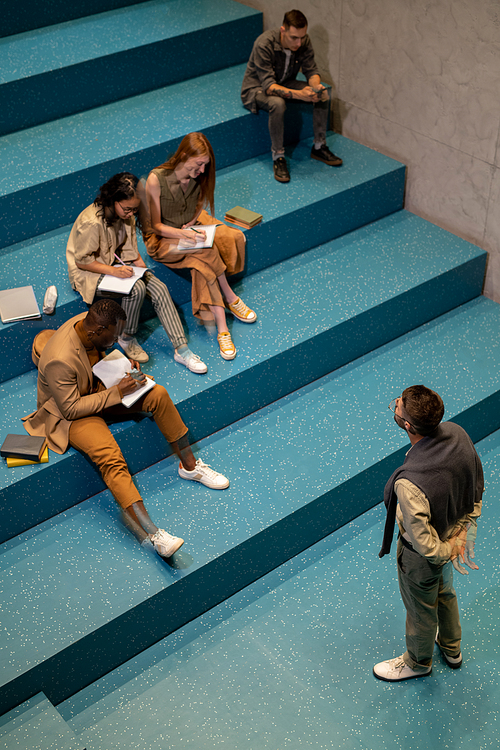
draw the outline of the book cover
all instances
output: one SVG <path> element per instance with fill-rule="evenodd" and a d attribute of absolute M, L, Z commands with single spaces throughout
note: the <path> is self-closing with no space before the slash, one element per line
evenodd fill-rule
<path fill-rule="evenodd" d="M 237 222 L 243 223 L 245 225 L 251 226 L 257 223 L 263 219 L 262 215 L 256 212 L 244 208 L 240 206 L 236 206 L 226 212 L 226 216 L 229 220 L 233 219 Z"/>
<path fill-rule="evenodd" d="M 0 449 L 0 456 L 18 458 L 39 462 L 43 452 L 46 446 L 46 437 L 31 436 L 27 434 L 22 435 L 12 434 L 8 434 L 5 439 Z"/>
<path fill-rule="evenodd" d="M 258 225 L 262 220 L 263 219 L 259 219 L 251 224 L 244 223 L 225 215 L 224 220 L 236 226 L 238 226 L 245 229 L 250 229 Z"/>
<path fill-rule="evenodd" d="M 32 465 L 44 463 L 48 463 L 49 459 L 48 450 L 48 446 L 46 446 L 39 461 L 35 461 L 21 458 L 7 457 L 6 460 L 7 465 L 9 468 L 17 466 Z"/>
<path fill-rule="evenodd" d="M 24 286 L 26 287 L 13 288 L 0 291 L 0 316 L 3 323 L 7 323 L 21 320 L 30 319 L 41 318 L 41 314 L 35 296 L 34 291 L 32 286 Z"/>

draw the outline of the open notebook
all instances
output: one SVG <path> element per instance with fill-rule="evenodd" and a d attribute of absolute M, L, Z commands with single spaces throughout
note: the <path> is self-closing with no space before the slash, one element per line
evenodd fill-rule
<path fill-rule="evenodd" d="M 132 369 L 129 359 L 118 350 L 113 350 L 111 353 L 94 365 L 92 369 L 95 375 L 102 381 L 106 388 L 110 388 L 120 382 Z M 121 402 L 128 408 L 155 386 L 155 381 L 146 376 L 146 383 L 144 386 L 137 388 L 134 392 L 123 397 Z"/>

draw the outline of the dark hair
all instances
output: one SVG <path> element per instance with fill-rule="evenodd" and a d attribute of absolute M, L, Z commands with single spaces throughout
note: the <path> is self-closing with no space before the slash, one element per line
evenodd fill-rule
<path fill-rule="evenodd" d="M 115 300 L 104 298 L 92 304 L 87 315 L 91 322 L 103 326 L 116 325 L 118 321 L 126 321 L 127 317 L 125 312 L 123 309 Z"/>
<path fill-rule="evenodd" d="M 139 181 L 137 177 L 131 173 L 125 172 L 116 174 L 100 187 L 100 190 L 94 201 L 94 205 L 99 208 L 98 215 L 104 218 L 106 222 L 109 226 L 115 222 L 118 218 L 115 212 L 114 203 L 141 197 L 137 193 L 137 188 Z M 140 214 L 136 214 L 135 220 L 138 227 L 142 232 L 142 226 Z M 105 209 L 108 209 L 108 216 L 106 216 Z"/>
<path fill-rule="evenodd" d="M 433 433 L 441 421 L 444 415 L 444 405 L 442 399 L 437 393 L 422 385 L 413 385 L 404 390 L 401 397 L 403 409 L 408 416 L 408 420 L 414 429 L 413 434 L 418 434 L 423 436 L 427 436 Z"/>
<path fill-rule="evenodd" d="M 292 10 L 285 13 L 283 20 L 282 25 L 287 30 L 292 26 L 298 29 L 304 28 L 308 26 L 307 18 L 305 16 L 300 10 Z"/>
<path fill-rule="evenodd" d="M 200 197 L 196 209 L 197 213 L 203 206 L 209 206 L 212 217 L 214 214 L 214 195 L 216 166 L 214 153 L 211 145 L 207 137 L 203 133 L 193 132 L 186 135 L 182 140 L 174 155 L 169 158 L 165 163 L 161 164 L 158 168 L 163 169 L 173 170 L 182 163 L 193 157 L 200 156 L 208 156 L 210 161 L 204 172 L 197 177 L 197 181 L 200 186 Z"/>

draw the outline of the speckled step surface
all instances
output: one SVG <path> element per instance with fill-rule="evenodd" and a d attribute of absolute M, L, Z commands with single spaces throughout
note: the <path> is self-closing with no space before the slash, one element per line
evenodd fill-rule
<path fill-rule="evenodd" d="M 89 750 L 155 750 L 162 742 L 172 750 L 230 746 L 242 750 L 306 747 L 324 750 L 341 747 L 380 750 L 393 747 L 420 750 L 424 736 L 430 748 L 447 746 L 462 750 L 475 746 L 494 750 L 498 743 L 497 721 L 500 689 L 497 677 L 499 653 L 497 563 L 499 543 L 500 435 L 498 431 L 476 445 L 483 463 L 487 488 L 476 546 L 476 561 L 480 568 L 466 577 L 454 574 L 461 615 L 463 664 L 461 670 L 450 670 L 436 647 L 431 676 L 395 686 L 375 680 L 371 672 L 374 663 L 404 653 L 404 611 L 398 591 L 394 547 L 390 556 L 378 559 L 385 518 L 383 503 L 377 506 L 90 686 L 57 707 Z M 411 719 L 403 719 L 411 701 Z M 465 704 L 481 708 L 464 712 Z"/>
<path fill-rule="evenodd" d="M 2 627 L 4 634 L 0 660 L 3 683 L 0 698 L 5 710 L 27 698 L 26 691 L 42 691 L 55 704 L 187 622 L 379 503 L 385 480 L 404 457 L 408 444 L 404 432 L 396 429 L 386 405 L 410 383 L 423 382 L 443 395 L 447 418 L 461 423 L 476 442 L 497 429 L 500 421 L 500 343 L 495 335 L 500 321 L 500 307 L 482 297 L 439 318 L 211 436 L 199 445 L 203 459 L 229 476 L 232 486 L 222 493 L 179 480 L 174 459 L 166 459 L 136 476 L 152 518 L 187 541 L 170 566 L 141 548 L 119 522 L 117 509 L 106 491 L 2 545 Z"/>
<path fill-rule="evenodd" d="M 266 155 L 217 171 L 216 217 L 220 218 L 235 205 L 239 204 L 264 214 L 260 225 L 247 232 L 247 264 L 244 274 L 253 273 L 401 208 L 403 199 L 405 169 L 400 163 L 337 135 L 328 136 L 329 145 L 345 159 L 346 165 L 340 169 L 333 169 L 310 158 L 310 140 L 297 144 L 289 158 L 293 179 L 289 185 L 278 184 L 273 177 L 271 159 Z M 50 232 L 5 248 L 2 254 L 2 289 L 32 284 L 41 310 L 46 286 L 56 284 L 59 293 L 55 316 L 43 316 L 41 320 L 0 325 L 0 354 L 4 362 L 0 378 L 5 379 L 21 374 L 32 367 L 30 352 L 32 339 L 42 328 L 55 328 L 71 316 L 87 309 L 69 284 L 65 252 L 71 224 Z M 149 259 L 148 263 L 167 285 L 176 304 L 186 303 L 191 297 L 190 283 L 161 264 Z M 141 241 L 140 248 L 144 258 L 149 258 Z M 82 201 L 73 218 L 86 206 Z"/>
<path fill-rule="evenodd" d="M 151 359 L 144 369 L 167 387 L 194 439 L 199 440 L 429 320 L 479 295 L 481 288 L 486 253 L 404 210 L 244 279 L 234 288 L 259 315 L 257 323 L 248 326 L 227 316 L 229 329 L 239 353 L 231 363 L 221 359 L 215 337 L 195 322 L 187 302 L 181 310 L 190 334 L 190 346 L 210 368 L 206 375 L 198 377 L 173 361 L 170 345 L 156 318 L 144 323 L 140 340 Z M 72 449 L 61 457 L 51 452 L 49 464 L 9 469 L 0 461 L 0 510 L 3 518 L 1 539 L 6 539 L 100 491 L 104 485 L 90 464 Z M 167 445 L 150 418 L 114 425 L 114 431 L 133 473 L 164 457 Z M 33 370 L 0 386 L 2 413 L 0 420 L 1 434 L 23 432 L 20 417 L 35 410 L 36 374 Z M 27 496 L 34 498 L 28 509 L 22 499 Z"/>
<path fill-rule="evenodd" d="M 241 85 L 246 65 L 241 64 L 129 98 L 5 136 L 0 139 L 0 209 L 4 217 L 1 246 L 12 244 L 67 224 L 95 197 L 96 188 L 117 172 L 130 171 L 140 176 L 164 161 L 177 147 L 184 135 L 191 131 L 203 131 L 210 140 L 216 154 L 218 169 L 228 166 L 270 150 L 267 116 L 257 116 L 242 107 L 240 96 Z M 312 117 L 307 104 L 299 105 L 288 117 L 287 137 L 291 143 L 312 135 Z"/>
<path fill-rule="evenodd" d="M 150 1 L 9 37 L 0 42 L 0 94 L 4 103 L 0 116 L 0 135 L 31 127 L 79 112 L 230 66 L 246 62 L 255 39 L 262 31 L 262 13 L 232 0 L 150 0 Z M 210 50 L 210 54 L 198 54 L 203 50 Z"/>
<path fill-rule="evenodd" d="M 0 718 L 0 745 L 3 750 L 85 750 L 85 746 L 61 717 L 59 713 L 43 694 L 39 693 Z"/>
<path fill-rule="evenodd" d="M 3 21 L 0 30 L 0 36 L 5 37 L 48 26 L 107 11 L 130 6 L 147 0 L 85 0 L 85 3 L 68 4 L 65 0 L 53 0 L 49 3 L 41 3 L 36 0 L 20 0 L 14 5 L 7 3 L 3 9 Z"/>

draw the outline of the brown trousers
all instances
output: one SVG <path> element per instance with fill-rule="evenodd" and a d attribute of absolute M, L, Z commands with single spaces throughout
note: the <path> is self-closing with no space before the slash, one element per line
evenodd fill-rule
<path fill-rule="evenodd" d="M 192 304 L 193 314 L 201 319 L 211 318 L 210 306 L 225 306 L 217 278 L 225 272 L 229 275 L 237 273 L 243 270 L 245 257 L 245 235 L 240 230 L 229 227 L 210 216 L 207 212 L 202 211 L 198 219 L 198 224 L 218 224 L 215 234 L 214 244 L 212 248 L 205 248 L 192 253 L 180 255 L 169 251 L 177 248 L 178 241 L 160 237 L 154 234 L 147 237 L 145 242 L 148 254 L 153 258 L 173 269 L 190 268 L 192 281 Z"/>
<path fill-rule="evenodd" d="M 183 422 L 166 389 L 158 384 L 129 408 L 119 405 L 104 410 L 98 414 L 73 421 L 70 428 L 69 439 L 72 446 L 84 453 L 96 464 L 106 485 L 115 499 L 123 509 L 142 499 L 133 481 L 122 453 L 106 422 L 106 417 L 125 417 L 141 411 L 151 412 L 156 423 L 166 440 L 170 443 L 176 442 L 187 433 L 188 429 Z"/>

